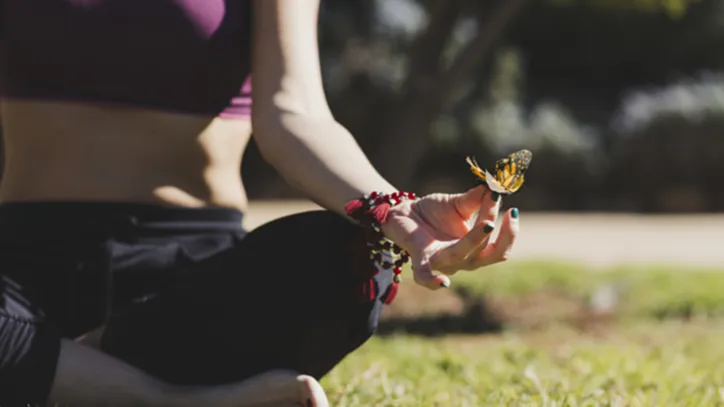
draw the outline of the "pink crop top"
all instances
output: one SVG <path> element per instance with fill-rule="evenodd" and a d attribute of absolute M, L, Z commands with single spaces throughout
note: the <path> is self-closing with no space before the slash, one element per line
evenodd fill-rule
<path fill-rule="evenodd" d="M 251 110 L 250 62 L 251 58 L 251 0 L 0 0 L 0 97 L 107 102 L 196 114 L 230 117 L 248 117 Z"/>

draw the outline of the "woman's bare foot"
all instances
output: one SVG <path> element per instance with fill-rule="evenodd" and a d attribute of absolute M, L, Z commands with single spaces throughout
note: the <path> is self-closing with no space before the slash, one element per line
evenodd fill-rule
<path fill-rule="evenodd" d="M 305 375 L 301 375 L 296 378 L 300 382 L 305 386 L 308 397 L 307 405 L 304 407 L 329 407 L 329 403 L 325 392 L 320 384 L 317 380 L 310 376 Z"/>
<path fill-rule="evenodd" d="M 321 385 L 312 376 L 300 375 L 292 371 L 278 370 L 273 370 L 250 378 L 233 386 L 234 390 L 225 395 L 223 405 L 232 407 L 329 407 L 329 402 Z"/>

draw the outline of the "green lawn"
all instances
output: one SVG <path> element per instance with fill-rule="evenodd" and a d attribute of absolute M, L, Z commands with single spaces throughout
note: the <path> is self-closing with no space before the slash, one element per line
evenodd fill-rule
<path fill-rule="evenodd" d="M 557 309 L 550 312 L 550 319 L 533 327 L 517 323 L 518 314 L 513 314 L 500 332 L 474 335 L 444 335 L 428 338 L 399 333 L 373 339 L 346 360 L 323 381 L 333 406 L 347 407 L 362 406 L 450 406 L 724 406 L 724 273 L 708 270 L 683 270 L 652 268 L 622 268 L 606 271 L 590 271 L 579 266 L 550 263 L 511 263 L 455 279 L 454 284 L 469 298 L 484 297 L 502 307 L 537 293 L 575 299 L 585 305 L 597 286 L 612 285 L 619 287 L 620 299 L 608 319 L 590 326 L 577 325 L 557 316 L 570 314 Z M 537 312 L 544 316 L 547 308 L 557 301 L 537 302 Z"/>
<path fill-rule="evenodd" d="M 577 264 L 557 262 L 512 262 L 469 273 L 459 273 L 453 277 L 454 289 L 473 295 L 484 296 L 494 301 L 519 298 L 544 292 L 557 297 L 587 302 L 602 286 L 614 287 L 619 294 L 618 313 L 628 316 L 662 318 L 682 316 L 697 317 L 724 317 L 724 269 L 712 269 L 650 266 L 624 266 L 603 270 L 593 270 Z"/>

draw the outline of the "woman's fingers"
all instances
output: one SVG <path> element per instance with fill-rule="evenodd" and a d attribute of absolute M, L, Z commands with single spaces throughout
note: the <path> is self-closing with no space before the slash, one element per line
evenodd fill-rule
<path fill-rule="evenodd" d="M 430 261 L 424 257 L 418 256 L 413 256 L 413 262 L 412 266 L 413 276 L 415 283 L 424 287 L 434 290 L 442 288 L 446 288 L 450 286 L 450 281 L 448 277 L 444 275 L 437 275 L 433 273 Z"/>
<path fill-rule="evenodd" d="M 495 224 L 500 206 L 500 196 L 481 185 L 455 197 L 453 203 L 460 216 L 464 218 L 472 216 L 477 206 L 479 213 L 479 219 L 473 227 L 462 237 L 453 243 L 439 249 L 429 252 L 412 256 L 413 263 L 412 267 L 414 280 L 417 284 L 434 290 L 444 287 L 449 287 L 450 281 L 447 275 L 452 275 L 461 270 L 470 270 L 505 260 L 513 245 L 518 228 L 517 209 L 513 209 L 506 214 L 498 240 L 494 243 L 489 243 Z M 434 274 L 433 270 L 439 271 L 443 274 Z"/>
<path fill-rule="evenodd" d="M 491 221 L 484 221 L 477 224 L 464 236 L 452 244 L 438 251 L 430 257 L 430 262 L 433 269 L 441 271 L 446 274 L 454 274 L 469 257 L 474 255 L 484 249 L 494 228 L 494 223 Z"/>
<path fill-rule="evenodd" d="M 479 213 L 478 218 L 478 222 L 489 221 L 495 223 L 496 219 L 497 219 L 500 208 L 501 197 L 497 192 L 489 191 L 482 203 Z"/>
<path fill-rule="evenodd" d="M 461 270 L 465 269 L 465 265 L 472 259 L 476 258 L 489 244 L 493 233 L 495 229 L 495 225 L 493 221 L 488 221 L 485 227 L 486 237 L 483 242 L 472 250 L 464 260 L 461 264 L 458 265 L 458 269 Z"/>
<path fill-rule="evenodd" d="M 465 269 L 469 270 L 473 270 L 507 260 L 513 248 L 517 236 L 519 232 L 519 212 L 517 208 L 513 208 L 507 211 L 503 219 L 500 232 L 496 241 L 489 244 L 478 254 L 469 258 L 467 263 Z"/>
<path fill-rule="evenodd" d="M 454 197 L 452 202 L 456 210 L 463 220 L 468 221 L 477 214 L 476 223 L 488 220 L 495 222 L 499 209 L 500 195 L 490 190 L 484 186 L 478 186 Z"/>
<path fill-rule="evenodd" d="M 463 193 L 460 193 L 453 196 L 451 201 L 460 217 L 464 220 L 470 219 L 474 214 L 480 210 L 485 200 L 489 200 L 490 191 L 485 185 L 479 185 Z"/>
<path fill-rule="evenodd" d="M 495 222 L 497 218 L 500 204 L 500 195 L 483 186 L 479 186 L 459 195 L 455 199 L 454 204 L 459 214 L 466 219 L 478 210 L 478 218 L 471 230 L 456 242 L 440 250 L 431 256 L 430 262 L 433 269 L 438 270 L 447 275 L 452 275 L 465 267 L 470 258 L 474 258 L 487 247 L 491 235 L 495 227 Z"/>

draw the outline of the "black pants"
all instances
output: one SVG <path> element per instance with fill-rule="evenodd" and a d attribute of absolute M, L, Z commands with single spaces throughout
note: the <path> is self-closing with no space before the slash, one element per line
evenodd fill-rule
<path fill-rule="evenodd" d="M 95 203 L 25 203 L 0 205 L 0 406 L 11 407 L 45 402 L 57 364 L 60 337 L 73 338 L 100 326 L 106 327 L 101 346 L 107 352 L 162 379 L 177 384 L 218 384 L 239 380 L 270 369 L 288 368 L 320 378 L 371 336 L 376 327 L 383 297 L 393 278 L 387 271 L 376 275 L 365 248 L 363 231 L 338 215 L 324 211 L 313 211 L 278 219 L 247 234 L 241 227 L 242 213 L 228 209 L 186 209 L 147 205 Z M 361 293 L 371 278 L 375 289 L 373 299 Z"/>

